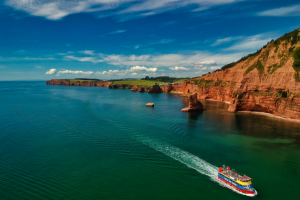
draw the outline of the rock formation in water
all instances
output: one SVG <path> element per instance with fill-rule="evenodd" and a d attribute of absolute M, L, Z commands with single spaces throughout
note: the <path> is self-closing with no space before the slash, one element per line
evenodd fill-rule
<path fill-rule="evenodd" d="M 184 108 L 180 111 L 184 112 L 193 111 L 199 111 L 204 110 L 203 105 L 202 103 L 198 101 L 197 97 L 197 93 L 196 93 L 194 94 L 193 94 L 188 97 L 189 99 L 189 106 L 186 108 Z"/>
<path fill-rule="evenodd" d="M 141 87 L 138 87 L 138 91 L 141 92 L 145 92 L 145 88 L 143 86 L 139 86 Z"/>
<path fill-rule="evenodd" d="M 131 91 L 137 91 L 138 90 L 138 86 L 136 85 L 134 85 L 131 89 Z"/>
<path fill-rule="evenodd" d="M 148 103 L 144 106 L 149 107 L 154 107 L 154 103 Z"/>
<path fill-rule="evenodd" d="M 148 89 L 148 93 L 163 93 L 163 91 L 160 87 L 159 85 L 155 85 L 153 86 Z"/>

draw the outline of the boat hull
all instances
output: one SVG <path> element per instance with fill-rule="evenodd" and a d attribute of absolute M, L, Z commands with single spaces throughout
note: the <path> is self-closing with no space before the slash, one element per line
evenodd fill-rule
<path fill-rule="evenodd" d="M 257 195 L 258 194 L 256 190 L 252 191 L 243 190 L 230 183 L 222 178 L 218 176 L 219 181 L 221 181 L 221 182 L 226 184 L 227 186 L 241 194 L 246 196 L 253 197 Z"/>

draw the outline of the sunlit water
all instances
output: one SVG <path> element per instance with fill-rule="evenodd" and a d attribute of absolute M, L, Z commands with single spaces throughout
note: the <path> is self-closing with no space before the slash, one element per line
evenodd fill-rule
<path fill-rule="evenodd" d="M 181 108 L 188 106 L 186 98 L 170 94 L 150 94 L 117 89 L 113 90 L 96 87 L 74 87 L 45 85 L 44 82 L 0 82 L 0 199 L 173 199 L 250 199 L 222 186 L 216 181 L 217 170 L 220 165 L 228 165 L 240 172 L 253 178 L 253 185 L 258 191 L 257 199 L 295 199 L 299 197 L 298 191 L 300 175 L 300 125 L 267 117 L 247 114 L 236 114 L 227 112 L 228 105 L 221 102 L 202 101 L 208 111 L 188 113 L 180 112 Z M 144 107 L 150 101 L 156 103 L 154 108 Z"/>

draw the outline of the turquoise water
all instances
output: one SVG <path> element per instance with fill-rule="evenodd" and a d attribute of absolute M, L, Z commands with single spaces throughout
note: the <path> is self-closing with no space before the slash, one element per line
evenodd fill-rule
<path fill-rule="evenodd" d="M 127 90 L 92 87 L 75 87 L 46 85 L 42 82 L 0 82 L 0 195 L 1 199 L 148 199 L 250 199 L 222 186 L 215 181 L 218 166 L 227 165 L 253 178 L 253 186 L 258 190 L 258 196 L 254 199 L 295 199 L 299 196 L 298 191 L 300 175 L 300 125 L 256 115 L 244 114 L 235 114 L 226 112 L 228 105 L 220 102 L 202 101 L 208 111 L 189 113 L 180 112 L 181 108 L 188 106 L 186 98 L 170 94 L 153 94 L 134 92 Z M 144 107 L 147 102 L 155 102 L 155 108 Z"/>

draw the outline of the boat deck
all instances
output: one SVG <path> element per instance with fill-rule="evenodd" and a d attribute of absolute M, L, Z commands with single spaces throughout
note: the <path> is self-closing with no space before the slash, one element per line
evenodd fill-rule
<path fill-rule="evenodd" d="M 235 180 L 239 179 L 241 181 L 246 182 L 251 180 L 252 178 L 249 177 L 245 175 L 243 176 L 240 175 L 236 172 L 232 170 L 227 170 L 225 167 L 222 172 L 224 174 Z"/>

